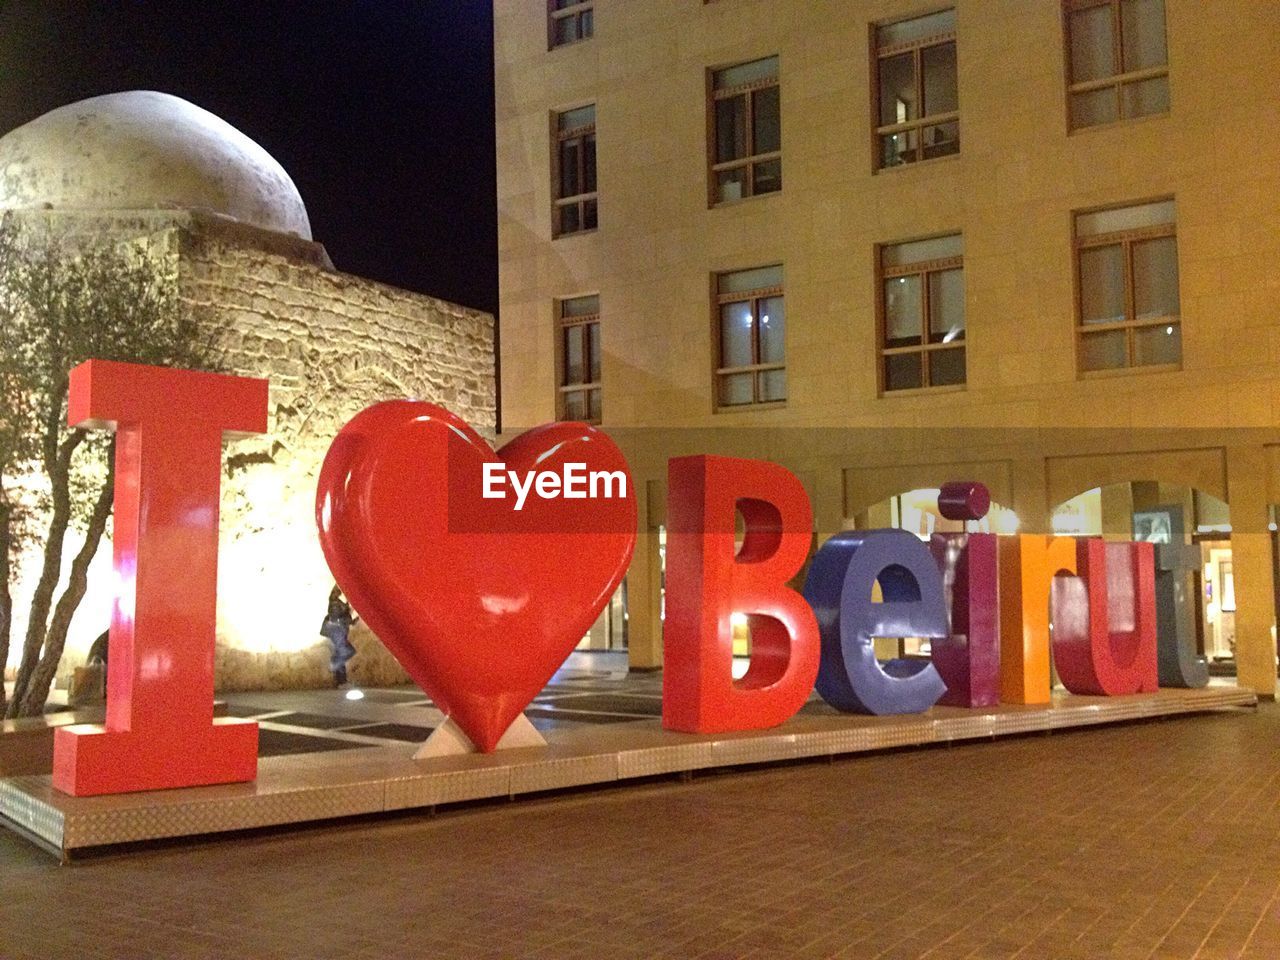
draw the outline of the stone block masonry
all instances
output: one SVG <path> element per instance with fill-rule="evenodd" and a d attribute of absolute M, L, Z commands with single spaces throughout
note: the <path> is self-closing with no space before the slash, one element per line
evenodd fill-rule
<path fill-rule="evenodd" d="M 488 314 L 333 270 L 321 245 L 199 212 L 128 212 L 110 215 L 33 212 L 23 215 L 45 223 L 56 217 L 58 232 L 99 242 L 144 243 L 162 281 L 176 283 L 179 297 L 213 340 L 223 371 L 270 379 L 269 433 L 229 444 L 225 456 L 216 671 L 218 689 L 237 690 L 319 686 L 329 681 L 327 644 L 318 632 L 332 582 L 319 547 L 314 526 L 315 480 L 333 435 L 359 410 L 381 400 L 412 396 L 445 405 L 490 438 L 495 426 L 494 323 Z M 110 614 L 110 549 L 105 543 L 91 574 L 91 588 L 74 625 L 62 673 L 77 665 Z M 358 625 L 351 637 L 359 652 L 348 667 L 353 683 L 369 685 L 407 681 L 400 667 L 368 631 Z"/>

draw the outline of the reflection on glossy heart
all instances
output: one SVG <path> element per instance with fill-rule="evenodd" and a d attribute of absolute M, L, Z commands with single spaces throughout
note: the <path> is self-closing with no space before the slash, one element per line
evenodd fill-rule
<path fill-rule="evenodd" d="M 594 622 L 625 575 L 636 537 L 636 501 L 625 459 L 611 440 L 598 429 L 578 423 L 549 424 L 521 435 L 496 453 L 461 419 L 433 404 L 407 400 L 378 403 L 356 416 L 336 437 L 321 469 L 316 504 L 321 543 L 334 577 L 360 616 L 442 711 L 452 718 L 481 750 L 491 751 L 508 726 L 537 695 Z M 570 463 L 569 474 L 599 472 L 594 497 L 545 496 L 555 485 L 527 486 L 529 472 L 563 474 Z M 486 471 L 490 476 L 489 490 L 508 493 L 501 499 L 483 497 Z M 512 481 L 527 485 L 519 511 Z"/>

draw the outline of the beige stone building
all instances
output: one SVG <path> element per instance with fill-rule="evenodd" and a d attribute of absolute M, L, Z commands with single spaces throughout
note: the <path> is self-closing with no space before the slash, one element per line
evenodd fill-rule
<path fill-rule="evenodd" d="M 1004 532 L 1168 536 L 1198 543 L 1203 563 L 1194 580 L 1202 649 L 1216 667 L 1271 697 L 1276 684 L 1274 507 L 1280 497 L 1280 136 L 1274 77 L 1280 70 L 1280 8 L 1250 0 L 697 0 L 506 1 L 495 4 L 503 428 L 512 431 L 560 416 L 597 419 L 626 446 L 638 481 L 644 530 L 627 583 L 626 638 L 634 667 L 661 663 L 660 594 L 667 454 L 716 449 L 771 458 L 796 471 L 813 497 L 818 538 L 848 526 L 899 524 L 924 534 L 946 523 L 930 511 L 928 490 L 951 478 L 985 480 L 1000 506 L 991 526 Z"/>
<path fill-rule="evenodd" d="M 210 113 L 175 97 L 144 90 L 95 98 L 54 110 L 0 138 L 0 210 L 34 234 L 51 233 L 67 244 L 89 243 L 136 250 L 153 264 L 157 283 L 169 284 L 216 346 L 222 370 L 270 380 L 268 433 L 226 446 L 221 525 L 216 683 L 221 690 L 321 686 L 330 682 L 328 645 L 318 632 L 333 581 L 320 549 L 314 520 L 315 486 L 320 466 L 335 433 L 362 408 L 382 400 L 413 396 L 445 405 L 492 437 L 495 418 L 493 319 L 488 314 L 339 271 L 312 235 L 305 206 L 288 174 L 257 144 Z M 111 544 L 102 544 L 89 573 L 90 588 L 74 619 L 60 673 L 63 681 L 110 619 L 112 601 Z M 356 627 L 351 679 L 362 684 L 405 682 L 408 676 L 363 626 Z M 35 582 L 40 558 L 33 553 L 18 558 L 13 664 L 25 629 L 26 599 Z"/>

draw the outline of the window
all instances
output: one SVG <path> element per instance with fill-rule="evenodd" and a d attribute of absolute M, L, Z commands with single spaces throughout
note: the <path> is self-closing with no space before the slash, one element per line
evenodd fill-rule
<path fill-rule="evenodd" d="M 597 218 L 595 108 L 593 104 L 557 114 L 555 120 L 556 145 L 553 160 L 556 195 L 553 214 L 554 235 L 559 236 L 597 228 Z"/>
<path fill-rule="evenodd" d="M 1079 367 L 1085 371 L 1120 369 L 1128 367 L 1174 365 L 1181 363 L 1180 309 L 1174 201 L 1170 199 L 1141 205 L 1080 213 L 1075 216 L 1076 267 L 1078 292 Z"/>
<path fill-rule="evenodd" d="M 782 184 L 780 111 L 780 90 L 778 76 L 778 58 L 775 56 L 711 72 L 710 125 L 712 129 L 711 172 L 711 205 L 781 190 Z"/>
<path fill-rule="evenodd" d="M 965 324 L 965 295 L 963 269 L 963 241 L 960 234 L 882 246 L 879 251 L 881 334 L 881 375 L 883 392 L 965 384 L 966 380 Z"/>
<path fill-rule="evenodd" d="M 548 48 L 551 49 L 591 38 L 593 34 L 593 0 L 548 0 L 547 6 L 548 24 Z"/>
<path fill-rule="evenodd" d="M 777 265 L 717 275 L 716 280 L 716 317 L 719 353 L 716 374 L 717 402 L 720 407 L 779 402 L 786 399 L 785 348 L 785 319 L 782 265 Z"/>
<path fill-rule="evenodd" d="M 881 169 L 959 153 L 960 146 L 955 27 L 955 10 L 946 10 L 918 18 L 877 26 L 874 32 L 875 111 L 877 117 L 875 133 L 876 168 Z"/>
<path fill-rule="evenodd" d="M 558 300 L 560 352 L 560 376 L 558 414 L 559 419 L 595 423 L 601 421 L 601 366 L 599 304 L 598 294 Z"/>
<path fill-rule="evenodd" d="M 1065 6 L 1070 125 L 1074 129 L 1166 112 L 1169 108 L 1169 95 L 1164 0 L 1069 0 Z"/>

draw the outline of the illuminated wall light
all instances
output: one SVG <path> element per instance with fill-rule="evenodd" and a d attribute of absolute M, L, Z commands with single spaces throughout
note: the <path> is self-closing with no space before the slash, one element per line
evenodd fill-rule
<path fill-rule="evenodd" d="M 272 465 L 259 465 L 227 483 L 222 505 L 219 569 L 217 629 L 219 647 L 253 655 L 294 654 L 314 648 L 322 651 L 325 641 L 317 632 L 333 582 L 315 535 L 313 489 L 306 481 L 289 488 L 285 481 L 295 473 Z M 123 620 L 133 619 L 133 573 L 114 571 L 111 539 L 105 535 L 89 569 L 87 590 L 71 624 L 57 684 L 63 687 L 74 667 L 84 663 L 90 645 L 109 625 L 116 605 Z M 12 636 L 24 637 L 31 596 L 43 561 L 41 551 L 29 551 L 17 559 Z M 83 538 L 69 530 L 63 555 L 62 590 Z M 22 643 L 11 644 L 8 667 L 15 668 L 21 657 Z M 328 657 L 316 654 L 317 665 Z"/>

